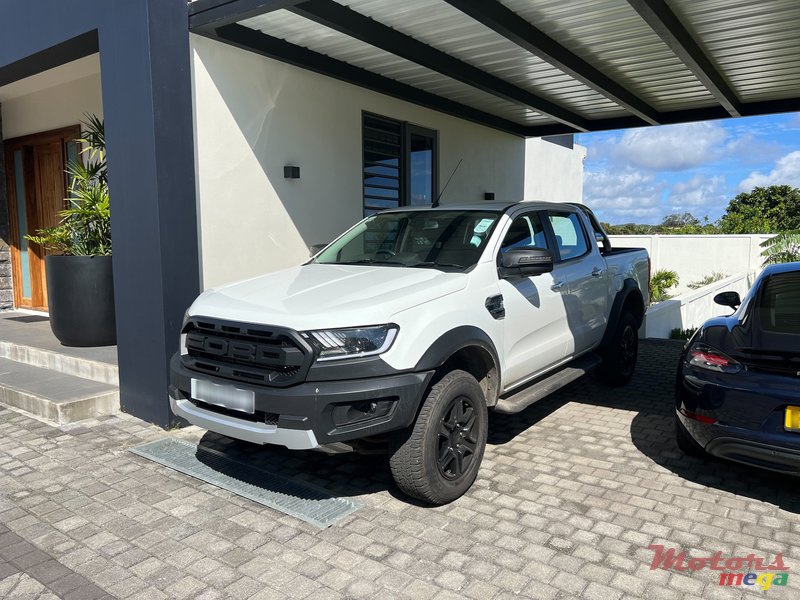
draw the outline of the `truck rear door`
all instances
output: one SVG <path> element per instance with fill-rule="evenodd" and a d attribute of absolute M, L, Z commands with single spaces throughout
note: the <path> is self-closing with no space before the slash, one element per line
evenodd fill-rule
<path fill-rule="evenodd" d="M 606 264 L 594 241 L 590 236 L 581 214 L 568 210 L 551 209 L 547 211 L 547 222 L 557 253 L 558 271 L 569 291 L 564 296 L 567 314 L 567 325 L 572 335 L 567 348 L 568 355 L 579 354 L 592 349 L 599 344 L 605 331 L 607 321 L 609 288 Z"/>

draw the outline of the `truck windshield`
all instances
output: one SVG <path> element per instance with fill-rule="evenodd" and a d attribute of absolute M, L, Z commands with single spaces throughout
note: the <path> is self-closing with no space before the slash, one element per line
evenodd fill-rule
<path fill-rule="evenodd" d="M 391 212 L 380 213 L 367 218 L 342 237 L 331 244 L 316 257 L 314 262 L 322 264 L 371 264 L 400 267 L 423 268 L 435 268 L 443 270 L 464 271 L 474 266 L 481 255 L 500 216 L 500 212 L 461 210 L 457 211 L 431 210 L 425 211 Z"/>

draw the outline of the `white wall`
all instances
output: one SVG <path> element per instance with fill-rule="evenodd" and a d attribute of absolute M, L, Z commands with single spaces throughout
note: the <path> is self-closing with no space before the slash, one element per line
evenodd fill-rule
<path fill-rule="evenodd" d="M 732 310 L 713 302 L 714 296 L 723 291 L 736 291 L 743 299 L 755 279 L 755 272 L 738 274 L 678 297 L 651 306 L 647 309 L 644 327 L 640 332 L 641 337 L 669 338 L 670 332 L 677 328 L 682 329 L 697 328 L 710 318 L 715 316 L 731 314 Z"/>
<path fill-rule="evenodd" d="M 691 291 L 687 285 L 715 272 L 721 272 L 728 276 L 760 271 L 762 262 L 760 243 L 772 236 L 768 235 L 623 235 L 610 237 L 614 247 L 642 247 L 647 249 L 651 259 L 652 271 L 667 269 L 676 271 L 680 278 L 679 286 L 670 290 L 671 295 L 680 295 Z"/>
<path fill-rule="evenodd" d="M 571 149 L 537 138 L 526 139 L 526 148 L 524 190 L 524 199 L 529 201 L 564 202 L 583 202 L 583 172 L 586 149 L 578 144 Z"/>
<path fill-rule="evenodd" d="M 440 187 L 444 185 L 460 159 L 464 161 L 441 199 L 442 204 L 483 201 L 484 192 L 494 192 L 496 201 L 527 200 L 525 182 L 525 140 L 348 84 L 192 34 L 195 133 L 202 271 L 204 288 L 297 264 L 307 258 L 310 245 L 327 242 L 362 217 L 362 110 L 431 128 L 439 131 Z M 540 158 L 532 163 L 545 170 L 547 151 L 538 147 L 542 143 L 562 157 L 571 151 L 548 142 L 532 141 Z M 284 165 L 300 166 L 300 180 L 286 180 L 283 176 Z M 566 176 L 580 186 L 584 177 L 570 170 Z M 560 197 L 579 200 L 572 191 Z"/>
<path fill-rule="evenodd" d="M 84 114 L 88 113 L 103 117 L 102 97 L 99 72 L 31 93 L 3 100 L 0 108 L 2 115 L 3 138 L 8 139 L 78 124 L 84 120 Z"/>

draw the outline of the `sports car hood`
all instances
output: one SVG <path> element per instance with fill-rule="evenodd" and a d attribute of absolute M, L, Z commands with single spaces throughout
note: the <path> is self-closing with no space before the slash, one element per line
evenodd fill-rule
<path fill-rule="evenodd" d="M 281 326 L 300 330 L 381 324 L 389 322 L 394 314 L 458 291 L 466 286 L 469 275 L 461 273 L 447 273 L 435 269 L 364 265 L 341 265 L 313 263 L 280 271 L 206 291 L 198 297 L 189 310 L 190 315 L 200 315 L 233 321 Z"/>

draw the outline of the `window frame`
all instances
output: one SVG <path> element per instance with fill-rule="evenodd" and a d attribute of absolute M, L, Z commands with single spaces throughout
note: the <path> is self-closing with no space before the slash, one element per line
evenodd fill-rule
<path fill-rule="evenodd" d="M 361 165 L 362 209 L 364 217 L 375 213 L 367 213 L 367 206 L 365 188 L 370 186 L 365 186 L 365 138 L 366 122 L 368 118 L 379 120 L 399 126 L 400 130 L 400 139 L 398 195 L 398 207 L 378 209 L 368 209 L 376 212 L 413 206 L 410 199 L 411 181 L 411 135 L 426 136 L 432 138 L 433 151 L 432 156 L 432 174 L 431 188 L 434 201 L 439 195 L 439 131 L 405 121 L 366 111 L 362 111 L 361 126 Z"/>
<path fill-rule="evenodd" d="M 554 250 L 554 262 L 559 263 L 568 263 L 586 257 L 592 253 L 592 245 L 597 243 L 590 240 L 585 226 L 578 212 L 569 210 L 546 209 L 542 211 L 546 217 L 543 221 L 543 225 Z M 551 214 L 562 216 L 565 215 L 575 215 L 586 245 L 586 251 L 582 254 L 566 258 L 562 257 L 561 250 L 558 245 L 555 231 L 549 218 Z"/>

